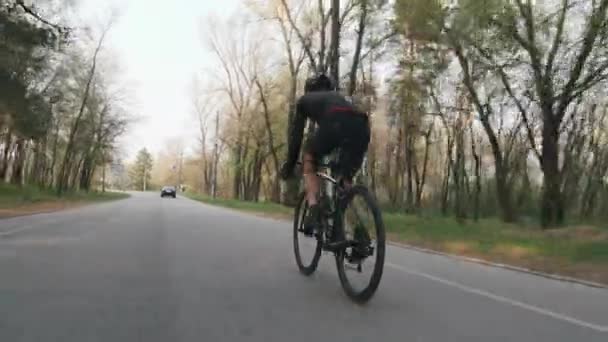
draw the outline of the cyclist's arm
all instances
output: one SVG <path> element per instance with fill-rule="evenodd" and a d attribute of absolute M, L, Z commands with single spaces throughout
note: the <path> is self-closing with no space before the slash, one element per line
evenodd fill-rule
<path fill-rule="evenodd" d="M 298 103 L 296 107 L 296 111 L 294 119 L 290 129 L 290 133 L 288 139 L 288 157 L 287 161 L 288 165 L 293 166 L 296 164 L 299 154 L 301 146 L 306 120 L 306 116 L 303 110 L 302 101 L 298 101 Z"/>

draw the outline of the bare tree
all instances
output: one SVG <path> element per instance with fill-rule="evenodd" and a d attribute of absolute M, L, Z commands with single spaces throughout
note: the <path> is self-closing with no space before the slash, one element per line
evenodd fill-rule
<path fill-rule="evenodd" d="M 57 185 L 57 189 L 60 194 L 67 189 L 69 176 L 68 171 L 73 158 L 74 140 L 81 122 L 90 93 L 93 80 L 96 72 L 98 55 L 101 50 L 105 38 L 112 25 L 112 21 L 110 21 L 103 30 L 97 42 L 92 58 L 90 67 L 83 92 L 80 108 L 75 118 L 71 127 L 63 160 L 58 177 Z"/>
<path fill-rule="evenodd" d="M 212 50 L 218 59 L 224 74 L 224 83 L 220 90 L 227 95 L 235 120 L 237 134 L 236 139 L 232 145 L 232 154 L 234 166 L 233 185 L 233 196 L 236 198 L 242 198 L 242 190 L 243 174 L 245 166 L 244 161 L 247 152 L 244 134 L 249 131 L 243 126 L 245 116 L 252 105 L 253 93 L 255 85 L 253 79 L 250 74 L 253 65 L 248 64 L 254 51 L 250 49 L 256 45 L 253 41 L 248 41 L 247 35 L 243 33 L 235 36 L 240 37 L 240 40 L 236 41 L 219 36 L 218 28 L 210 29 L 209 43 Z"/>
<path fill-rule="evenodd" d="M 564 220 L 564 199 L 560 190 L 559 145 L 560 129 L 564 119 L 569 112 L 573 115 L 581 114 L 571 112 L 573 102 L 582 97 L 591 89 L 608 78 L 608 50 L 604 43 L 608 38 L 608 32 L 604 28 L 607 22 L 608 0 L 593 1 L 582 26 L 582 30 L 579 37 L 569 37 L 565 29 L 568 20 L 575 20 L 568 14 L 583 4 L 568 0 L 561 0 L 558 9 L 559 15 L 553 19 L 551 14 L 537 15 L 531 2 L 516 0 L 516 5 L 522 25 L 515 21 L 507 22 L 510 34 L 528 56 L 527 65 L 533 73 L 534 88 L 543 119 L 541 164 L 544 175 L 544 182 L 541 217 L 544 227 L 562 224 Z M 542 42 L 547 40 L 540 37 L 537 27 L 545 20 L 549 20 L 555 29 L 552 35 L 550 47 L 546 50 L 541 47 Z M 566 64 L 556 63 L 560 59 L 570 61 Z"/>
<path fill-rule="evenodd" d="M 272 189 L 272 201 L 279 203 L 280 201 L 280 183 L 279 179 L 280 171 L 280 164 L 272 126 L 272 121 L 270 115 L 270 111 L 267 99 L 266 91 L 258 77 L 256 77 L 255 81 L 257 86 L 261 102 L 263 107 L 264 119 L 270 152 L 273 162 L 275 179 L 273 183 Z"/>

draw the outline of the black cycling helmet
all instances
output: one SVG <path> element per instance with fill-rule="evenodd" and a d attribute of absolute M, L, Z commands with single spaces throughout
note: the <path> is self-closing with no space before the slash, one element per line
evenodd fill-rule
<path fill-rule="evenodd" d="M 336 89 L 334 83 L 330 77 L 322 73 L 315 76 L 308 78 L 305 83 L 305 93 L 316 91 L 327 91 Z"/>

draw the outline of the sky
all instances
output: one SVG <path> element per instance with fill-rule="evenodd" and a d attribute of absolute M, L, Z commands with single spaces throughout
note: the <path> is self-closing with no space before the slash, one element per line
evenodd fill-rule
<path fill-rule="evenodd" d="M 194 147 L 198 123 L 192 112 L 191 85 L 195 74 L 202 74 L 216 63 L 214 56 L 206 48 L 204 42 L 204 21 L 206 16 L 226 17 L 233 13 L 241 3 L 241 0 L 121 0 L 111 1 L 81 0 L 79 10 L 84 20 L 97 20 L 113 6 L 119 8 L 119 17 L 109 33 L 105 46 L 118 60 L 121 70 L 118 81 L 126 83 L 133 97 L 130 102 L 129 109 L 137 118 L 123 139 L 124 155 L 127 160 L 132 159 L 138 150 L 145 147 L 154 154 L 162 151 L 168 140 L 183 138 L 185 147 Z"/>

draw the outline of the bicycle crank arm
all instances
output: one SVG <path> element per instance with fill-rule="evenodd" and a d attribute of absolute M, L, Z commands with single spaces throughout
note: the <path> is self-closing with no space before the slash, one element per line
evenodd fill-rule
<path fill-rule="evenodd" d="M 343 240 L 338 242 L 328 243 L 323 246 L 324 250 L 332 252 L 336 252 L 344 249 L 348 247 L 351 247 L 355 245 L 355 241 Z"/>

